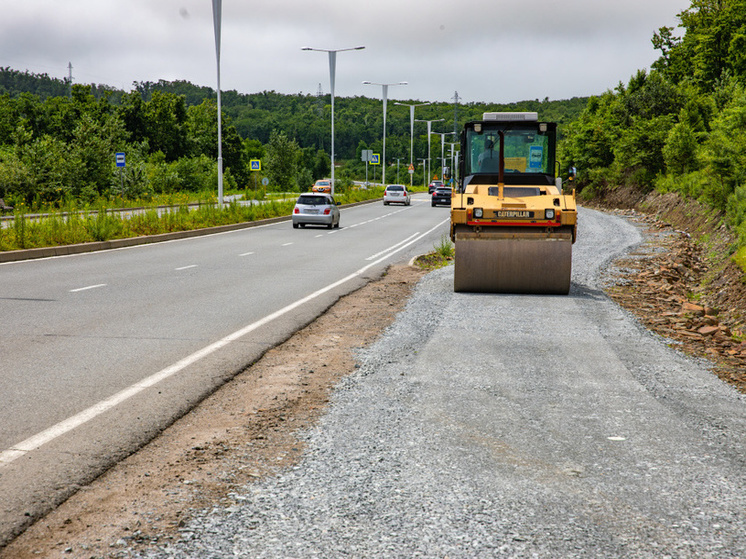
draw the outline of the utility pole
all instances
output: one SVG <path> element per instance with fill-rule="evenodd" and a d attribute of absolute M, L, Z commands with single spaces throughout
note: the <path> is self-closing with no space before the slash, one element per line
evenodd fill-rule
<path fill-rule="evenodd" d="M 320 117 L 323 113 L 324 103 L 324 94 L 321 82 L 318 85 L 316 96 L 317 100 L 317 111 Z"/>
<path fill-rule="evenodd" d="M 457 91 L 455 91 L 454 97 L 450 98 L 455 101 L 454 102 L 454 127 L 453 131 L 456 136 L 458 136 L 458 124 L 457 115 L 458 107 L 458 103 L 460 99 L 459 95 Z"/>
<path fill-rule="evenodd" d="M 68 81 L 69 93 L 69 97 L 72 98 L 72 79 L 73 81 L 72 70 L 73 67 L 70 61 L 68 64 Z"/>

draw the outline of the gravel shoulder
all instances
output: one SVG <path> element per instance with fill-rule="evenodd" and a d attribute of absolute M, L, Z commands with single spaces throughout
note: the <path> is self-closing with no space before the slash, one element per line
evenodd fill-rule
<path fill-rule="evenodd" d="M 611 279 L 600 274 L 622 250 L 592 227 L 575 253 L 586 264 L 576 267 L 571 295 L 577 306 L 568 310 L 558 298 L 541 298 L 546 307 L 537 312 L 535 297 L 482 298 L 466 317 L 458 309 L 476 299 L 450 293 L 448 268 L 428 274 L 409 266 L 393 267 L 383 278 L 340 300 L 328 313 L 265 356 L 138 453 L 125 460 L 0 551 L 0 558 L 63 557 L 110 557 L 447 556 L 451 557 L 504 556 L 660 556 L 659 551 L 682 557 L 732 556 L 743 552 L 744 525 L 733 514 L 745 504 L 742 402 L 719 380 L 702 376 L 709 366 L 669 350 L 665 339 L 652 336 L 600 292 L 634 282 L 618 280 L 633 267 L 619 264 Z M 475 322 L 510 325 L 501 346 L 512 351 L 483 350 L 492 343 L 484 332 L 473 331 Z M 598 345 L 612 346 L 619 360 L 599 379 L 591 354 Z M 544 321 L 548 338 L 540 352 L 522 327 L 523 320 Z M 581 359 L 563 341 L 581 332 L 579 324 L 593 325 Z M 519 384 L 508 375 L 511 363 L 528 351 L 536 355 Z M 628 247 L 644 246 L 638 229 L 620 218 Z M 655 451 L 625 441 L 637 430 L 653 441 Z M 584 441 L 570 440 L 570 421 L 589 427 Z M 660 265 L 645 254 L 628 278 Z M 654 255 L 670 253 L 666 236 L 656 240 Z M 567 393 L 580 379 L 594 389 L 589 393 Z M 726 480 L 704 479 L 709 471 L 732 473 Z M 549 380 L 541 374 L 546 366 L 565 373 Z M 474 375 L 488 362 L 499 375 Z M 573 313 L 567 330 L 555 317 Z M 701 443 L 688 447 L 692 433 L 701 433 Z M 680 483 L 690 483 L 695 489 L 678 492 Z M 672 424 L 682 430 L 681 438 L 670 434 Z M 504 431 L 519 424 L 524 435 Z M 502 405 L 499 413 L 489 409 L 495 399 Z M 635 339 L 635 347 L 622 346 L 622 339 Z M 471 362 L 454 358 L 463 354 L 476 356 Z M 585 222 L 601 219 L 588 211 Z"/>

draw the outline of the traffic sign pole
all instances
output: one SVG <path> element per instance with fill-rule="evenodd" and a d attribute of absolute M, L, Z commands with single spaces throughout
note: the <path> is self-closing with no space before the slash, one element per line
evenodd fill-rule
<path fill-rule="evenodd" d="M 124 180 L 123 175 L 124 169 L 126 165 L 125 152 L 117 152 L 115 155 L 115 159 L 116 165 L 119 169 L 121 189 L 121 194 L 124 198 Z"/>

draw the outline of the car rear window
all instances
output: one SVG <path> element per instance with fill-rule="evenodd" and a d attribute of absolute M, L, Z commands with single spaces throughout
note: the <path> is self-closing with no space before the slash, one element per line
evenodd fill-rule
<path fill-rule="evenodd" d="M 296 204 L 307 205 L 329 205 L 329 198 L 322 196 L 300 196 Z"/>
<path fill-rule="evenodd" d="M 391 186 L 388 186 L 387 189 L 389 191 L 402 191 L 405 189 L 401 186 L 395 185 Z"/>

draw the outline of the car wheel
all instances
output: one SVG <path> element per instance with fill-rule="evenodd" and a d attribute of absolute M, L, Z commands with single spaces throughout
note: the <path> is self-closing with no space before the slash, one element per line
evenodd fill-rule
<path fill-rule="evenodd" d="M 389 203 L 385 201 L 383 202 L 384 206 L 387 206 Z"/>
<path fill-rule="evenodd" d="M 335 228 L 339 228 L 340 226 L 340 224 L 338 220 L 337 222 L 334 226 Z"/>
<path fill-rule="evenodd" d="M 299 224 L 297 223 L 293 223 L 293 228 L 297 229 L 298 227 L 299 229 Z"/>
<path fill-rule="evenodd" d="M 434 207 L 436 207 L 436 203 L 433 201 L 432 203 L 431 201 L 431 206 Z"/>
<path fill-rule="evenodd" d="M 333 224 L 331 221 L 327 226 L 328 229 L 332 229 L 333 228 Z"/>
<path fill-rule="evenodd" d="M 301 228 L 305 228 L 305 224 L 303 223 L 301 223 L 299 224 Z"/>

